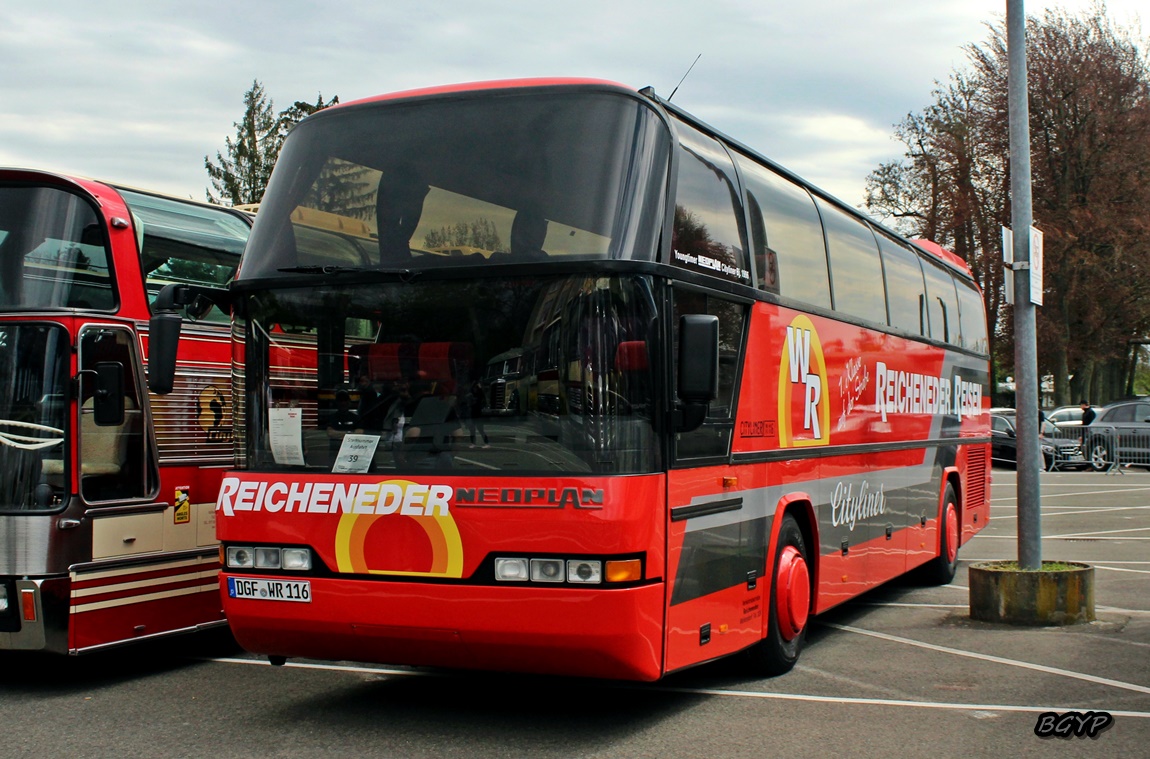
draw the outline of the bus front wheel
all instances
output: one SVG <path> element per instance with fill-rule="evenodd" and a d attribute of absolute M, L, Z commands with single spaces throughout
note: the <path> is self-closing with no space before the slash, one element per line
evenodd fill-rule
<path fill-rule="evenodd" d="M 801 530 L 795 518 L 789 512 L 783 518 L 779 533 L 772 579 L 767 632 L 765 638 L 754 646 L 750 652 L 756 669 L 765 676 L 772 676 L 782 674 L 792 669 L 798 658 L 804 641 L 810 616 L 811 582 L 807 551 Z"/>

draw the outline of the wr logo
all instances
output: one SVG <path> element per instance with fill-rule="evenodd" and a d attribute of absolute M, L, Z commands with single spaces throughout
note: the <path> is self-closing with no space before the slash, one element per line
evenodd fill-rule
<path fill-rule="evenodd" d="M 1104 731 L 1113 725 L 1113 718 L 1110 713 L 1102 711 L 1088 711 L 1084 713 L 1072 711 L 1060 715 L 1054 712 L 1047 712 L 1040 714 L 1034 729 L 1035 735 L 1041 738 L 1059 738 L 1068 739 L 1074 737 L 1095 739 Z"/>

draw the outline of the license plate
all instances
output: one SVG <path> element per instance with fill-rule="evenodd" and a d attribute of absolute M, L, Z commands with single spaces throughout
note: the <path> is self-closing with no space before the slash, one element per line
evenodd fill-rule
<path fill-rule="evenodd" d="M 235 598 L 259 600 L 285 601 L 310 603 L 311 599 L 310 582 L 306 581 L 273 580 L 263 579 L 251 579 L 228 577 L 228 592 L 230 597 Z"/>

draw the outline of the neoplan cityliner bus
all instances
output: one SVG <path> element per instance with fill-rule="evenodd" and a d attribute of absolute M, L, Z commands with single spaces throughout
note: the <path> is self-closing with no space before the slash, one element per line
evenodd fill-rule
<path fill-rule="evenodd" d="M 143 372 L 151 305 L 163 286 L 173 282 L 224 285 L 236 268 L 250 229 L 250 217 L 232 210 L 42 171 L 0 168 L 0 649 L 80 653 L 132 641 L 225 624 L 215 582 L 219 566 L 213 506 L 224 467 L 234 467 L 228 315 L 201 299 L 175 316 L 188 326 L 178 347 L 179 369 L 174 393 L 148 397 Z"/>
<path fill-rule="evenodd" d="M 236 388 L 243 393 L 246 467 L 225 476 L 216 509 L 225 562 L 219 585 L 236 640 L 276 661 L 305 657 L 646 680 L 744 650 L 762 673 L 786 672 L 798 658 L 811 617 L 912 569 L 948 583 L 960 548 L 988 520 L 988 335 L 981 296 L 962 261 L 936 247 L 906 241 L 656 96 L 599 80 L 527 80 L 466 85 L 395 94 L 327 109 L 299 125 L 285 143 L 230 294 L 234 310 Z M 517 405 L 478 403 L 468 391 L 498 357 L 516 356 Z M 434 256 L 428 243 L 476 228 L 492 231 L 482 255 Z M 315 210 L 348 223 L 307 224 Z M 473 437 L 477 421 L 491 441 Z"/>

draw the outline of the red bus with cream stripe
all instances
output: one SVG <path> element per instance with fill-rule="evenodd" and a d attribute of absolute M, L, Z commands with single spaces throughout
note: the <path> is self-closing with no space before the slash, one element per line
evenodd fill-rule
<path fill-rule="evenodd" d="M 28 168 L 0 171 L 0 649 L 78 654 L 145 639 L 225 625 L 215 583 L 219 567 L 214 508 L 222 472 L 235 464 L 232 433 L 228 314 L 200 300 L 172 316 L 186 322 L 184 338 L 172 355 L 180 364 L 168 394 L 148 396 L 144 375 L 151 308 L 162 288 L 173 281 L 223 287 L 236 268 L 250 228 L 250 217 L 237 211 Z"/>
<path fill-rule="evenodd" d="M 811 617 L 912 569 L 942 583 L 953 578 L 959 547 L 988 520 L 988 343 L 982 297 L 962 262 L 899 237 L 648 91 L 592 80 L 527 80 L 402 93 L 325 110 L 303 122 L 286 142 L 233 287 L 236 387 L 244 395 L 245 467 L 224 477 L 216 512 L 226 560 L 220 584 L 229 621 L 240 644 L 275 661 L 304 657 L 648 680 L 742 650 L 759 673 L 784 673 L 799 655 Z M 304 208 L 363 221 L 367 237 L 307 226 Z M 516 404 L 504 403 L 506 386 L 483 378 L 505 356 L 516 356 Z M 428 251 L 450 236 L 471 255 L 443 256 Z"/>

